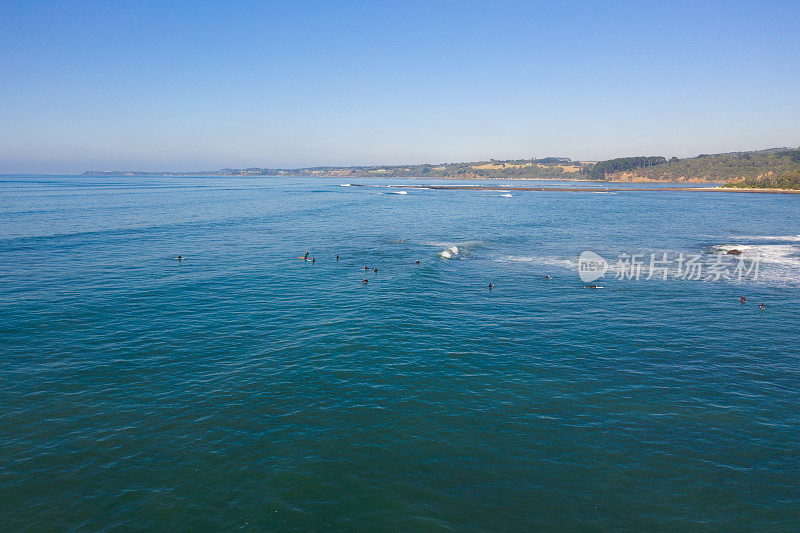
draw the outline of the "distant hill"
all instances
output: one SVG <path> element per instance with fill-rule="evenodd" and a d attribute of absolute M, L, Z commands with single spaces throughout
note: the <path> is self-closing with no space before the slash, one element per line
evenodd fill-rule
<path fill-rule="evenodd" d="M 248 168 L 244 169 L 228 168 L 212 171 L 173 173 L 161 173 L 125 171 L 86 171 L 86 175 L 118 176 L 133 175 L 173 175 L 196 176 L 289 176 L 354 178 L 375 177 L 419 177 L 461 179 L 587 179 L 586 173 L 593 163 L 582 163 L 566 157 L 547 157 L 541 159 L 493 160 L 470 162 L 410 165 L 342 166 L 326 166 L 289 169 L 283 168 Z"/>
<path fill-rule="evenodd" d="M 548 157 L 537 159 L 495 160 L 469 162 L 413 165 L 340 166 L 325 166 L 289 169 L 255 167 L 243 169 L 227 168 L 213 171 L 185 172 L 86 171 L 86 175 L 116 176 L 137 175 L 226 176 L 289 176 L 357 178 L 378 177 L 412 177 L 458 179 L 576 179 L 622 181 L 722 182 L 731 187 L 784 188 L 800 189 L 800 149 L 774 148 L 767 150 L 713 154 L 702 154 L 696 157 L 668 159 L 662 156 L 644 156 L 617 158 L 598 162 L 574 161 L 566 157 Z"/>
<path fill-rule="evenodd" d="M 737 188 L 759 188 L 782 189 L 793 189 L 800 190 L 800 171 L 797 170 L 787 174 L 776 174 L 768 173 L 768 175 L 756 178 L 747 178 L 731 182 L 725 185 L 726 187 Z"/>
<path fill-rule="evenodd" d="M 775 148 L 767 150 L 716 154 L 702 154 L 696 157 L 679 159 L 675 158 L 667 160 L 662 157 L 623 158 L 600 162 L 588 171 L 596 179 L 604 179 L 614 181 L 706 181 L 726 183 L 730 186 L 768 188 L 775 188 L 779 182 L 782 188 L 800 188 L 797 177 L 800 172 L 800 149 Z"/>

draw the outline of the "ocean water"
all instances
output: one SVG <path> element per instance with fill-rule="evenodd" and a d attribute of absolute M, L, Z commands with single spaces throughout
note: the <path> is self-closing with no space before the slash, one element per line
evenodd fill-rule
<path fill-rule="evenodd" d="M 334 179 L 2 176 L 0 191 L 0 530 L 190 529 L 500 531 L 552 529 L 793 530 L 800 517 L 800 195 L 641 191 L 597 193 L 425 189 L 423 180 L 360 180 L 361 188 Z M 612 267 L 597 290 L 585 290 L 578 271 L 578 255 L 590 249 L 614 263 L 621 254 L 699 254 L 708 266 L 715 252 L 735 248 L 760 267 L 756 279 L 635 279 Z M 306 250 L 316 261 L 301 261 Z"/>

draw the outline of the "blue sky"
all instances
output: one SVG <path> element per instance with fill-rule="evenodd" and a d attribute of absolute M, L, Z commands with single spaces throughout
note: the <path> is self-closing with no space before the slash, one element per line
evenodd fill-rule
<path fill-rule="evenodd" d="M 800 2 L 402 2 L 29 2 L 0 0 L 0 172 L 73 172 L 88 169 L 189 170 L 229 167 L 432 162 L 562 155 L 584 160 L 643 154 L 668 156 L 800 145 Z"/>

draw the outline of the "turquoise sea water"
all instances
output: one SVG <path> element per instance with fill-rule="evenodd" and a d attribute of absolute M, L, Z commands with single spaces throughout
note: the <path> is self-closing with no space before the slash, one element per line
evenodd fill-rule
<path fill-rule="evenodd" d="M 459 531 L 564 529 L 788 530 L 800 524 L 800 195 L 677 192 L 594 193 L 408 189 L 404 195 L 381 184 L 425 185 L 421 180 L 361 180 L 365 187 L 342 187 L 342 180 L 5 176 L 0 183 L 0 529 L 97 530 L 103 528 Z M 746 280 L 618 279 L 610 271 L 599 290 L 584 290 L 576 265 L 578 254 L 589 249 L 611 259 L 622 253 L 709 254 L 734 247 L 760 260 L 759 278 Z M 298 260 L 308 249 L 316 263 Z"/>

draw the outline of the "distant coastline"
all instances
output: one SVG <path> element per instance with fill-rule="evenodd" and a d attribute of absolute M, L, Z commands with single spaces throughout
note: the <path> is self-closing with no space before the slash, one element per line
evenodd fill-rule
<path fill-rule="evenodd" d="M 687 183 L 722 183 L 726 187 L 743 189 L 800 190 L 800 149 L 784 148 L 773 148 L 766 150 L 709 154 L 680 159 L 676 157 L 650 156 L 625 157 L 601 161 L 579 161 L 564 157 L 556 157 L 410 165 L 336 166 L 293 168 L 228 168 L 206 171 L 169 172 L 111 171 L 88 170 L 83 175 L 118 177 L 123 176 L 250 177 L 319 177 L 349 179 L 401 178 L 465 180 L 549 180 L 644 183 L 672 182 Z"/>
<path fill-rule="evenodd" d="M 560 192 L 709 192 L 799 194 L 800 189 L 759 187 L 736 187 L 725 184 L 712 187 L 606 187 L 602 189 L 586 187 L 534 187 L 503 185 L 426 185 L 425 188 L 437 190 L 496 190 L 519 191 Z M 619 180 L 595 180 L 565 177 L 567 178 L 461 178 L 466 181 L 493 181 L 545 182 L 562 181 L 581 183 L 640 183 L 644 184 L 673 183 L 711 183 L 704 180 L 678 182 L 653 180 L 641 180 L 634 182 Z M 209 173 L 165 173 L 149 172 L 145 173 L 121 172 L 117 173 L 103 172 L 84 172 L 83 175 L 100 176 L 130 177 L 143 176 L 166 177 L 231 177 L 230 175 Z M 460 178 L 411 176 L 368 176 L 357 179 L 376 180 L 405 179 L 424 179 L 442 181 L 456 181 Z M 269 174 L 257 175 L 253 174 L 245 177 L 280 177 L 317 178 L 321 176 L 309 175 L 278 176 Z M 390 187 L 405 188 L 419 188 L 419 185 L 390 185 Z M 355 183 L 351 186 L 361 186 Z"/>
<path fill-rule="evenodd" d="M 515 191 L 560 192 L 589 192 L 593 193 L 626 192 L 712 192 L 735 193 L 759 193 L 800 194 L 800 190 L 796 189 L 745 188 L 733 188 L 722 186 L 712 187 L 605 187 L 601 189 L 594 187 L 534 187 L 487 185 L 429 185 L 424 188 L 439 190 L 482 190 Z M 390 187 L 403 188 L 416 188 L 416 186 L 394 185 Z"/>

